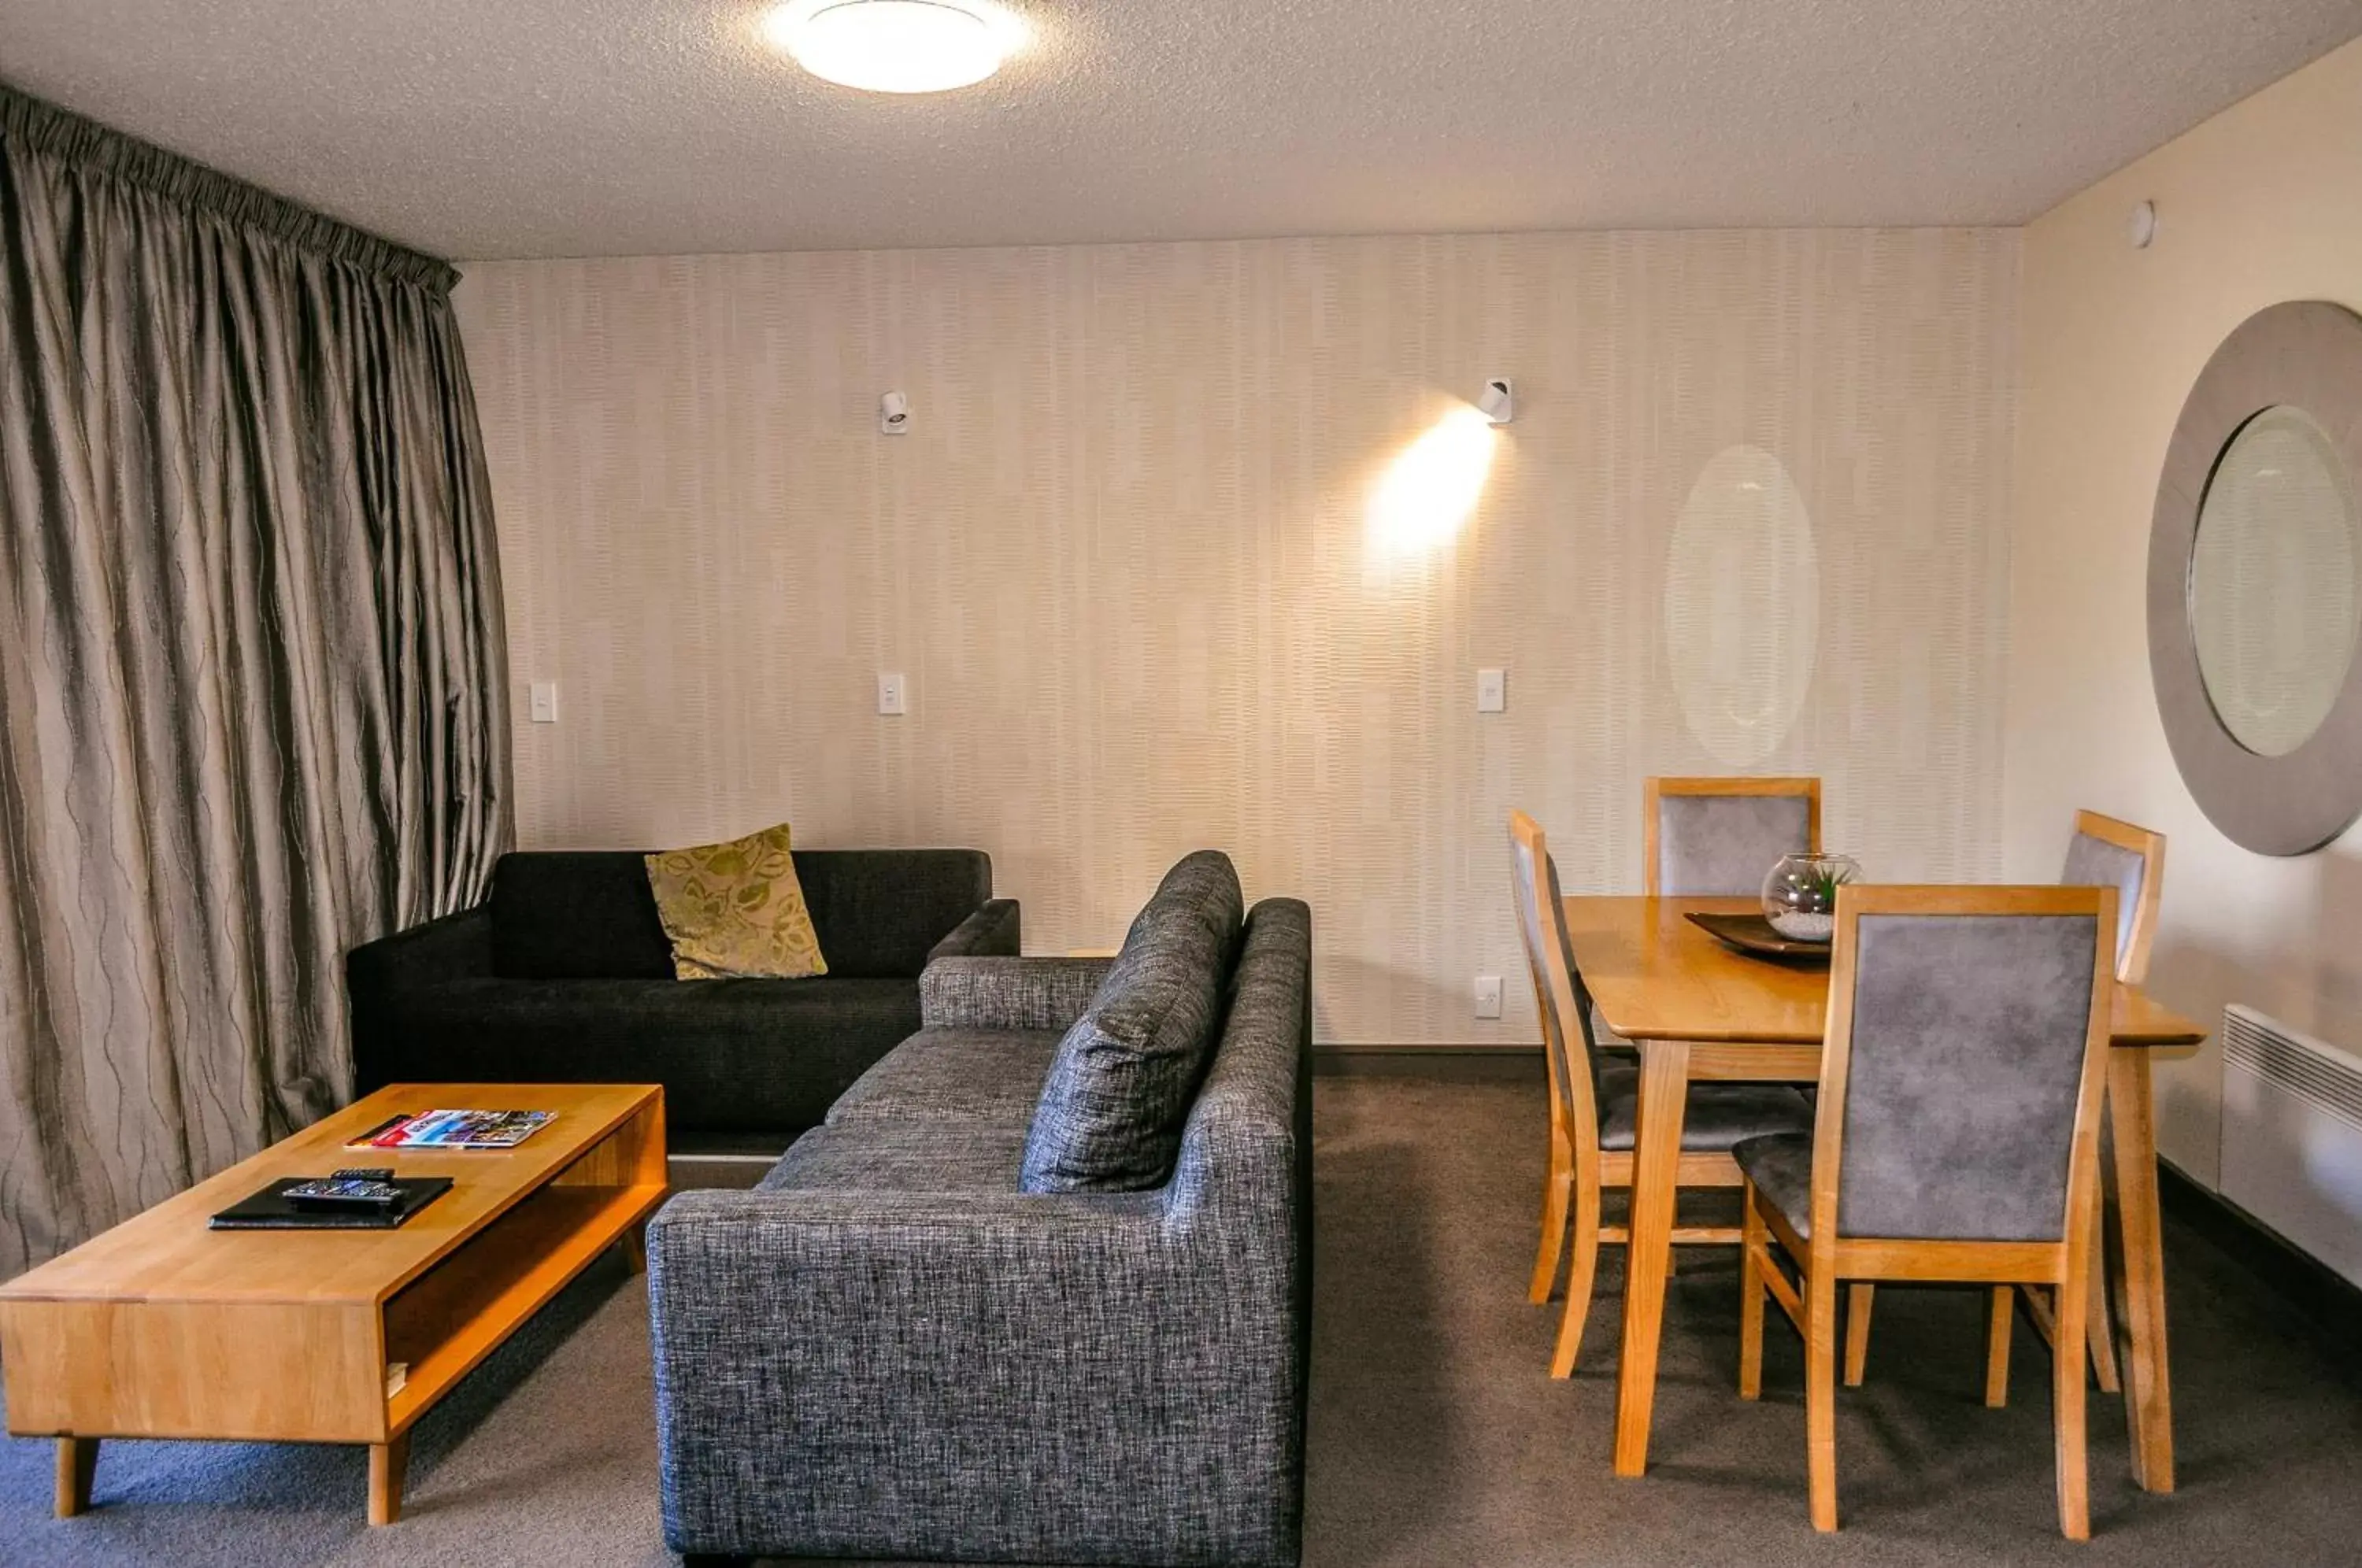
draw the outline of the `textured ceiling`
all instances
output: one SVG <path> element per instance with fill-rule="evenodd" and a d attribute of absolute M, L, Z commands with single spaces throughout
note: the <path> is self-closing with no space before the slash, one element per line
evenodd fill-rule
<path fill-rule="evenodd" d="M 422 248 L 458 259 L 1443 230 L 2018 222 L 2362 30 L 2362 0 L 1020 0 L 1036 42 L 987 84 L 928 99 L 869 96 L 811 80 L 762 42 L 751 0 L 0 0 L 0 78 Z"/>

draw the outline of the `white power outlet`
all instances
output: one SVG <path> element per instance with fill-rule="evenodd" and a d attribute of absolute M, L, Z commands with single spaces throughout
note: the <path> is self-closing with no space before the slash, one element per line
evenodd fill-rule
<path fill-rule="evenodd" d="M 536 681 L 529 684 L 529 711 L 530 722 L 537 723 L 556 723 L 558 719 L 558 687 L 555 681 Z"/>
<path fill-rule="evenodd" d="M 907 713 L 906 687 L 903 675 L 898 672 L 882 672 L 877 676 L 877 711 L 880 715 L 898 716 Z"/>
<path fill-rule="evenodd" d="M 1501 712 L 1506 711 L 1506 671 L 1499 668 L 1480 668 L 1477 672 L 1477 712 Z"/>
<path fill-rule="evenodd" d="M 1473 987 L 1474 1014 L 1481 1019 L 1499 1019 L 1502 1015 L 1502 977 L 1498 976 L 1481 975 L 1474 977 Z"/>

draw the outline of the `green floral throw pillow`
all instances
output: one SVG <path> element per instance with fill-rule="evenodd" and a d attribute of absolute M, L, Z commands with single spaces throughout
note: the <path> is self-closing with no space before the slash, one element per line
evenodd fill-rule
<path fill-rule="evenodd" d="M 682 980 L 743 977 L 810 977 L 826 974 L 826 966 L 793 865 L 789 824 L 782 823 L 732 842 L 648 855 L 645 862 L 663 927 L 672 944 L 675 973 Z"/>

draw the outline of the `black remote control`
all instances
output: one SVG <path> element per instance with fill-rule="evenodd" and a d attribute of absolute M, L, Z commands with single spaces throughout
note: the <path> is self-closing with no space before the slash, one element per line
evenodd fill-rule
<path fill-rule="evenodd" d="M 387 1182 L 392 1181 L 395 1173 L 392 1167 L 353 1167 L 334 1171 L 329 1179 Z"/>
<path fill-rule="evenodd" d="M 384 1179 L 339 1173 L 333 1176 L 302 1181 L 282 1189 L 281 1197 L 296 1205 L 353 1206 L 382 1209 L 389 1209 L 402 1198 L 402 1189 Z"/>

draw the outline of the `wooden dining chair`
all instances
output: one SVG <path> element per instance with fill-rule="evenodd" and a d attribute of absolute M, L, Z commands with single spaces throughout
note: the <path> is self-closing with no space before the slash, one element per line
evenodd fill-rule
<path fill-rule="evenodd" d="M 1627 1242 L 1628 1228 L 1601 1223 L 1603 1190 L 1631 1186 L 1637 1136 L 1638 1070 L 1604 1055 L 1594 1037 L 1591 999 L 1572 959 L 1557 874 L 1541 826 L 1522 812 L 1510 817 L 1515 899 L 1542 1028 L 1550 1088 L 1550 1143 L 1540 1247 L 1529 1286 L 1529 1300 L 1546 1303 L 1573 1231 L 1565 1309 L 1550 1370 L 1555 1379 L 1572 1375 L 1587 1319 L 1599 1244 Z M 1682 1187 L 1736 1187 L 1741 1179 L 1728 1150 L 1742 1139 L 1782 1132 L 1803 1132 L 1811 1126 L 1811 1109 L 1798 1091 L 1780 1085 L 1704 1083 L 1690 1088 L 1677 1178 Z M 1737 1243 L 1738 1230 L 1725 1226 L 1674 1229 L 1676 1244 Z"/>
<path fill-rule="evenodd" d="M 2114 889 L 1847 886 L 1838 894 L 1822 1083 L 1814 1133 L 1745 1140 L 1733 1150 L 1744 1184 L 1739 1394 L 1760 1397 L 1765 1295 L 1776 1300 L 1805 1338 L 1811 1518 L 1821 1531 L 1838 1528 L 1834 1418 L 1838 1285 L 1846 1280 L 1937 1281 L 1988 1285 L 1994 1321 L 2008 1324 L 2014 1285 L 2048 1285 L 2058 1305 L 2053 1385 L 2058 1510 L 2064 1534 L 2088 1537 L 2083 1309 L 2097 1250 L 2092 1204 L 2114 975 L 2117 895 Z M 1796 1270 L 1793 1284 L 1775 1257 L 1774 1243 Z"/>
<path fill-rule="evenodd" d="M 2119 983 L 2136 986 L 2145 982 L 2160 908 L 2166 835 L 2090 810 L 2078 811 L 2059 883 L 2063 886 L 2114 888 L 2117 894 L 2115 977 Z M 2104 1269 L 2094 1268 L 2085 1314 L 2087 1345 L 2095 1379 L 2103 1392 L 2119 1393 L 2121 1381 Z M 1865 1375 L 1874 1286 L 1864 1282 L 1849 1287 L 1844 1381 L 1859 1386 Z M 1986 1398 L 1994 1407 L 2006 1402 L 2008 1321 L 1989 1328 Z M 2046 1342 L 2056 1342 L 2056 1306 L 2042 1293 L 2023 1293 L 2030 1319 Z M 2095 1237 L 2101 1236 L 2105 1181 L 2095 1183 L 2092 1197 Z M 2004 1352 L 1995 1360 L 1991 1336 L 1998 1334 Z"/>
<path fill-rule="evenodd" d="M 1820 851 L 1821 783 L 1817 778 L 1650 778 L 1643 785 L 1644 891 L 1650 896 L 1676 897 L 1758 896 L 1773 867 L 1784 855 Z"/>

